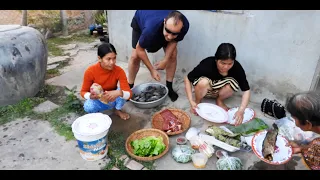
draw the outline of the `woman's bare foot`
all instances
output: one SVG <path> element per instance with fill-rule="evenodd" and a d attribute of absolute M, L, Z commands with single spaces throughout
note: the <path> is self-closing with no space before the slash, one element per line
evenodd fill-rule
<path fill-rule="evenodd" d="M 222 108 L 227 111 L 229 110 L 229 107 L 224 104 L 223 101 L 222 101 L 218 99 L 216 99 L 216 104 Z"/>
<path fill-rule="evenodd" d="M 115 109 L 114 112 L 114 113 L 122 119 L 124 120 L 128 120 L 130 117 L 131 116 L 127 113 L 123 112 L 120 110 Z"/>

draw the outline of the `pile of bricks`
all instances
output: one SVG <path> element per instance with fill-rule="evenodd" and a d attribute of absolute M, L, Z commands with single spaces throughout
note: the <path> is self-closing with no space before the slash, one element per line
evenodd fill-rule
<path fill-rule="evenodd" d="M 139 163 L 134 160 L 130 159 L 127 155 L 123 155 L 118 159 L 124 162 L 124 164 L 128 169 L 133 170 L 150 170 L 148 169 L 141 164 Z M 114 166 L 111 170 L 119 170 L 118 168 Z"/>

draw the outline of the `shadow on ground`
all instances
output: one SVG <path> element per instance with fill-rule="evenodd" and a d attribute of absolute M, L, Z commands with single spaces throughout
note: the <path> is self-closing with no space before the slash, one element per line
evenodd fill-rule
<path fill-rule="evenodd" d="M 247 169 L 250 170 L 295 170 L 295 168 L 298 164 L 297 161 L 298 161 L 302 158 L 298 156 L 294 156 L 288 163 L 280 165 L 272 165 L 268 164 L 263 161 L 256 162 L 251 166 Z"/>
<path fill-rule="evenodd" d="M 146 117 L 147 116 L 143 116 L 139 113 L 133 113 L 131 114 L 130 115 L 130 119 L 126 120 L 123 120 L 114 114 L 111 114 L 110 117 L 112 120 L 112 127 L 111 125 L 110 131 L 119 132 L 122 134 L 125 139 L 132 133 L 138 130 L 143 129 L 148 120 Z"/>

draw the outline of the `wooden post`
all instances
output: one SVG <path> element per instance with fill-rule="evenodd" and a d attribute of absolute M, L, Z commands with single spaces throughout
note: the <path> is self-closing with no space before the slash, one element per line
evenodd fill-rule
<path fill-rule="evenodd" d="M 67 15 L 65 10 L 60 10 L 60 16 L 62 24 L 62 30 L 63 36 L 67 36 L 68 34 L 68 28 L 67 19 Z"/>
<path fill-rule="evenodd" d="M 23 26 L 27 26 L 28 25 L 27 20 L 27 10 L 22 10 L 22 16 L 21 25 Z"/>

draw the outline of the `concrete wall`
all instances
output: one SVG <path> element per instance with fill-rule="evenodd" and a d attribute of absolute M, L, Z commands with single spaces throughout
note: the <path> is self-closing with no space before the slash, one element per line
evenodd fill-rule
<path fill-rule="evenodd" d="M 260 103 L 264 97 L 272 98 L 276 98 L 281 102 L 283 102 L 288 93 L 294 93 L 310 89 L 320 54 L 320 11 L 313 10 L 303 11 L 294 10 L 290 11 L 270 10 L 266 11 L 260 10 L 256 10 L 244 11 L 244 14 L 234 14 L 220 13 L 201 10 L 181 10 L 189 20 L 190 24 L 190 29 L 184 40 L 178 44 L 178 63 L 177 76 L 184 76 L 203 59 L 214 54 L 219 44 L 223 42 L 229 42 L 234 44 L 237 50 L 237 59 L 243 66 L 246 72 L 253 93 L 251 101 Z M 108 10 L 108 19 L 110 42 L 114 44 L 118 52 L 118 59 L 124 61 L 128 61 L 131 53 L 131 32 L 130 23 L 135 10 Z M 164 54 L 161 50 L 155 54 L 149 54 L 149 58 L 153 61 L 161 59 Z"/>

